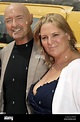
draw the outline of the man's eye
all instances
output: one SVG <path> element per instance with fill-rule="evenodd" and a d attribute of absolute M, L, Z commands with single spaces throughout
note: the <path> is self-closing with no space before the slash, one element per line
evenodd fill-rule
<path fill-rule="evenodd" d="M 8 19 L 10 20 L 5 20 L 6 23 L 9 23 L 13 20 Z"/>
<path fill-rule="evenodd" d="M 18 17 L 18 20 L 22 20 L 23 18 L 22 17 Z"/>
<path fill-rule="evenodd" d="M 19 18 L 17 19 L 21 19 L 23 18 Z"/>

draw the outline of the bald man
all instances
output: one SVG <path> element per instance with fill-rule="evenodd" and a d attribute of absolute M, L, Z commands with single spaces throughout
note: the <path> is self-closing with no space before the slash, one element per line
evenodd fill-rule
<path fill-rule="evenodd" d="M 0 111 L 1 113 L 12 114 L 31 114 L 32 112 L 30 108 L 30 106 L 27 100 L 27 97 L 31 84 L 35 82 L 42 77 L 42 76 L 47 70 L 47 68 L 42 57 L 42 56 L 38 50 L 38 48 L 33 38 L 33 33 L 31 27 L 31 25 L 33 21 L 33 15 L 31 14 L 30 13 L 27 7 L 20 3 L 13 3 L 8 6 L 7 7 L 4 12 L 4 19 L 6 27 L 8 33 L 14 40 L 4 48 L 0 51 L 1 65 L 1 70 L 0 89 Z"/>

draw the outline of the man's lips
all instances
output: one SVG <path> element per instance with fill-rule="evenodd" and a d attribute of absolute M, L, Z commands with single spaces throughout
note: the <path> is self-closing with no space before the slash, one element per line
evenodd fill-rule
<path fill-rule="evenodd" d="M 22 30 L 19 29 L 15 29 L 17 30 L 13 30 L 13 35 L 15 35 Z"/>
<path fill-rule="evenodd" d="M 19 29 L 13 30 L 14 34 L 15 33 L 19 31 L 21 30 Z"/>

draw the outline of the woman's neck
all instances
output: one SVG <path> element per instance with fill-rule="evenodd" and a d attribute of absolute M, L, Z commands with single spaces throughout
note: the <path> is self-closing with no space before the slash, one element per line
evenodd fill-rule
<path fill-rule="evenodd" d="M 55 63 L 51 66 L 53 67 L 62 69 L 62 68 L 66 66 L 72 61 L 75 59 L 80 57 L 80 54 L 76 52 L 70 51 L 72 50 L 67 50 L 67 52 L 62 54 L 61 56 L 60 54 L 60 57 L 55 58 Z"/>

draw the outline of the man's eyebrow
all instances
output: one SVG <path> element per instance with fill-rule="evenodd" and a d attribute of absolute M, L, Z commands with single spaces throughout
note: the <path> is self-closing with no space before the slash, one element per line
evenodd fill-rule
<path fill-rule="evenodd" d="M 17 17 L 23 17 L 23 15 L 16 15 L 18 16 L 14 16 Z"/>
<path fill-rule="evenodd" d="M 12 18 L 7 17 L 3 19 L 5 20 L 3 21 L 5 21 L 7 20 Z"/>
<path fill-rule="evenodd" d="M 13 18 L 11 17 L 7 17 L 3 19 L 5 20 L 3 21 Z M 23 17 L 23 15 L 19 15 L 15 16 L 15 18 L 18 17 Z"/>

